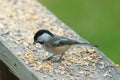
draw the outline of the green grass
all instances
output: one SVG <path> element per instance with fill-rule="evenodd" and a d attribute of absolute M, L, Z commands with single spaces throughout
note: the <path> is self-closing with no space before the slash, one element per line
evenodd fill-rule
<path fill-rule="evenodd" d="M 38 0 L 43 4 L 49 9 L 61 20 L 66 24 L 76 31 L 79 35 L 87 40 L 92 43 L 94 43 L 99 45 L 99 49 L 103 52 L 116 63 L 120 64 L 120 0 Z"/>

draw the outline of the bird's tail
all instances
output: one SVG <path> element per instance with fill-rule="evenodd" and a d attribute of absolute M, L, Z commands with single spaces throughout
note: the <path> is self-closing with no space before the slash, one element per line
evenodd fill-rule
<path fill-rule="evenodd" d="M 92 46 L 95 47 L 100 47 L 98 45 L 94 44 L 87 43 L 75 42 L 75 44 L 86 45 Z"/>

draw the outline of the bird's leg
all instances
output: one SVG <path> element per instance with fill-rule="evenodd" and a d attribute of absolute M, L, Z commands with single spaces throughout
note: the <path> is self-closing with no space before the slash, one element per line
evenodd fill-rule
<path fill-rule="evenodd" d="M 59 59 L 57 60 L 60 61 L 61 61 L 62 58 L 65 53 L 62 53 Z"/>
<path fill-rule="evenodd" d="M 66 53 L 62 53 L 59 59 L 52 62 L 61 62 L 62 56 Z"/>
<path fill-rule="evenodd" d="M 54 54 L 46 59 L 44 59 L 44 61 L 51 60 L 54 56 Z"/>

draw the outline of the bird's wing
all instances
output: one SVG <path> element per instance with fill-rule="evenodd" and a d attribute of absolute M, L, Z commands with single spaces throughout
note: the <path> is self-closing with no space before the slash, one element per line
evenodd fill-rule
<path fill-rule="evenodd" d="M 58 47 L 66 45 L 78 44 L 79 43 L 75 41 L 68 38 L 63 38 L 65 37 L 60 38 L 56 37 L 58 38 L 53 38 L 48 41 L 47 44 L 49 46 Z"/>

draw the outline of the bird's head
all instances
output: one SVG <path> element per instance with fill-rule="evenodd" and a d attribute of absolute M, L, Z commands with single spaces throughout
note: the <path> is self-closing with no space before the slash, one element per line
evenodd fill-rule
<path fill-rule="evenodd" d="M 38 43 L 43 44 L 47 41 L 52 37 L 54 36 L 50 31 L 46 30 L 40 30 L 36 32 L 34 36 L 34 40 L 33 44 L 34 44 Z"/>

